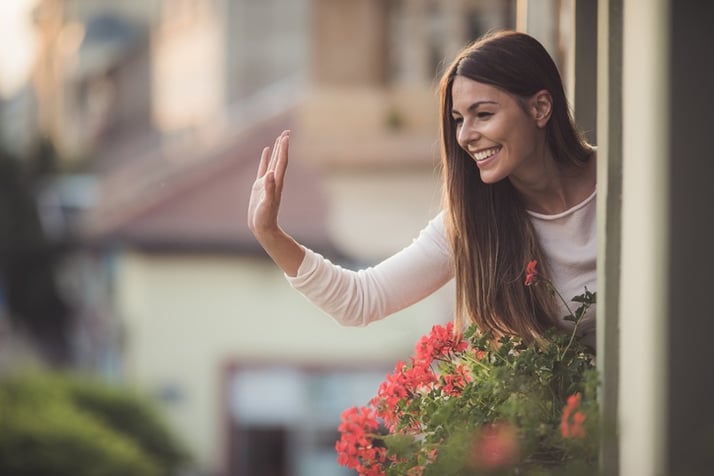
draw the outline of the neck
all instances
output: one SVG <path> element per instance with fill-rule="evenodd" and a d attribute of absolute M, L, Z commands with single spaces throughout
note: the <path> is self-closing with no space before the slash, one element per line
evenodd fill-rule
<path fill-rule="evenodd" d="M 512 183 L 520 195 L 527 209 L 538 213 L 549 214 L 556 214 L 568 210 L 588 197 L 594 191 L 596 182 L 595 160 L 589 160 L 583 168 L 570 163 L 561 164 L 549 157 L 536 163 L 528 176 L 510 177 Z"/>

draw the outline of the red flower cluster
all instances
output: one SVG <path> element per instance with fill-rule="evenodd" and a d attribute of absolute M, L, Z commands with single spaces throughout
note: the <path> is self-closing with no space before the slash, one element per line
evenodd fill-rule
<path fill-rule="evenodd" d="M 585 438 L 586 434 L 583 425 L 586 419 L 586 415 L 578 410 L 581 399 L 581 394 L 577 393 L 568 397 L 567 404 L 564 408 L 560 427 L 563 438 Z"/>
<path fill-rule="evenodd" d="M 433 360 L 449 360 L 455 353 L 464 351 L 468 345 L 464 340 L 454 335 L 452 321 L 445 326 L 434 325 L 429 335 L 422 337 L 416 345 L 413 357 L 410 364 L 401 361 L 396 364 L 394 372 L 386 377 L 385 381 L 381 384 L 375 397 L 370 401 L 370 405 L 377 409 L 377 416 L 383 419 L 388 429 L 394 432 L 398 423 L 406 416 L 398 403 L 421 391 L 429 391 L 440 381 L 432 368 Z M 459 374 L 454 376 L 447 375 L 444 391 L 449 394 L 456 394 L 458 389 L 463 388 L 468 378 L 466 369 L 462 367 Z M 413 422 L 412 430 L 419 430 L 418 422 Z"/>
<path fill-rule="evenodd" d="M 453 328 L 453 322 L 448 322 L 445 327 L 437 325 L 433 326 L 430 334 L 421 338 L 416 345 L 414 359 L 426 365 L 430 365 L 434 359 L 443 359 L 455 352 L 460 352 L 466 349 L 468 345 L 465 341 L 455 336 Z"/>
<path fill-rule="evenodd" d="M 376 409 L 377 416 L 382 419 L 389 430 L 394 432 L 404 413 L 399 403 L 407 399 L 420 389 L 425 390 L 431 387 L 438 380 L 430 366 L 424 365 L 417 361 L 411 360 L 413 364 L 409 365 L 402 361 L 397 362 L 393 373 L 388 375 L 378 388 L 376 396 L 370 400 L 370 405 Z M 419 430 L 418 425 L 412 429 Z"/>
<path fill-rule="evenodd" d="M 338 464 L 357 471 L 361 476 L 383 476 L 382 466 L 386 458 L 386 449 L 382 447 L 375 447 L 373 443 L 379 429 L 379 422 L 374 411 L 367 407 L 351 407 L 343 412 L 341 416 L 342 422 L 338 428 L 342 436 L 336 443 L 335 448 L 338 454 Z"/>
<path fill-rule="evenodd" d="M 338 428 L 342 436 L 335 446 L 337 451 L 339 464 L 355 470 L 362 476 L 377 476 L 383 474 L 379 468 L 384 465 L 387 458 L 384 448 L 374 446 L 380 420 L 392 434 L 399 431 L 398 425 L 403 425 L 401 431 L 417 432 L 421 430 L 420 421 L 410 420 L 405 408 L 405 403 L 418 392 L 429 392 L 441 381 L 432 368 L 432 363 L 436 360 L 450 361 L 454 355 L 467 349 L 468 345 L 463 339 L 454 335 L 453 323 L 449 322 L 446 326 L 434 325 L 429 335 L 420 339 L 415 348 L 414 355 L 410 363 L 399 361 L 395 366 L 393 373 L 389 374 L 379 387 L 376 396 L 370 400 L 368 407 L 353 407 L 342 413 L 342 422 Z M 442 391 L 447 395 L 458 395 L 471 378 L 466 367 L 462 365 L 457 365 L 453 374 L 447 374 L 442 379 Z M 416 467 L 410 474 L 419 474 L 420 468 Z"/>
<path fill-rule="evenodd" d="M 462 364 L 458 364 L 454 368 L 452 373 L 445 374 L 442 379 L 444 384 L 442 390 L 446 394 L 450 396 L 456 396 L 460 395 L 466 384 L 472 380 L 472 378 L 469 369 Z"/>
<path fill-rule="evenodd" d="M 539 275 L 537 268 L 538 260 L 532 260 L 527 263 L 526 272 L 525 285 L 530 286 L 535 283 Z"/>

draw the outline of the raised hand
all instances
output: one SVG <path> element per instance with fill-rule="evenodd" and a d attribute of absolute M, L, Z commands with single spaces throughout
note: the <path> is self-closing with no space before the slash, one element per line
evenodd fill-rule
<path fill-rule="evenodd" d="M 282 230 L 278 223 L 278 216 L 280 205 L 284 178 L 288 163 L 289 131 L 284 131 L 276 139 L 273 148 L 267 147 L 263 149 L 256 178 L 251 191 L 248 209 L 248 227 L 268 254 L 283 271 L 291 276 L 295 276 L 304 257 L 304 249 L 291 237 Z"/>
<path fill-rule="evenodd" d="M 275 233 L 279 230 L 278 217 L 284 178 L 288 162 L 288 155 L 289 131 L 284 131 L 276 138 L 273 148 L 265 147 L 262 152 L 256 179 L 252 187 L 248 211 L 248 227 L 260 242 L 263 236 Z"/>

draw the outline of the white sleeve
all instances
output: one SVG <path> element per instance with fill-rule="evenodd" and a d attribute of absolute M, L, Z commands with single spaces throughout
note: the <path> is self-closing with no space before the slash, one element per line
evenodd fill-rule
<path fill-rule="evenodd" d="M 454 276 L 444 225 L 443 212 L 433 218 L 408 247 L 372 267 L 357 271 L 349 270 L 334 264 L 320 255 L 306 248 L 305 257 L 295 277 L 286 276 L 291 285 L 317 306 L 341 324 L 347 326 L 362 326 L 385 317 L 417 302 L 439 289 Z"/>

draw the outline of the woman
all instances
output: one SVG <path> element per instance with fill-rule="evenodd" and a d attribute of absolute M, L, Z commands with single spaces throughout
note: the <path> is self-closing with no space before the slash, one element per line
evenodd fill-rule
<path fill-rule="evenodd" d="M 464 49 L 445 72 L 440 83 L 442 157 L 444 188 L 443 211 L 429 223 L 412 244 L 376 266 L 356 272 L 338 267 L 293 240 L 276 222 L 288 156 L 289 131 L 284 132 L 270 149 L 263 151 L 247 214 L 250 229 L 273 260 L 283 269 L 293 287 L 344 325 L 365 325 L 419 301 L 454 278 L 456 286 L 456 329 L 461 329 L 465 321 L 475 322 L 481 330 L 501 334 L 515 334 L 530 342 L 538 339 L 553 326 L 568 328 L 561 316 L 567 314 L 546 286 L 523 286 L 524 271 L 529 260 L 538 259 L 541 273 L 550 279 L 565 298 L 581 294 L 585 287 L 594 292 L 596 253 L 595 199 L 596 181 L 595 152 L 576 128 L 570 113 L 559 73 L 551 57 L 537 40 L 523 33 L 507 31 L 489 34 Z M 585 342 L 595 347 L 593 307 L 579 326 Z"/>

